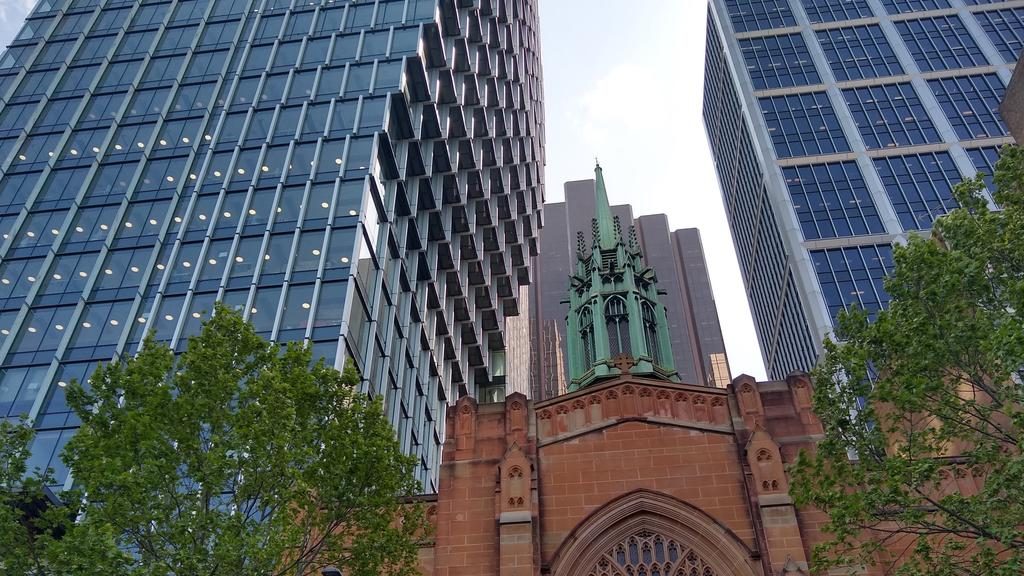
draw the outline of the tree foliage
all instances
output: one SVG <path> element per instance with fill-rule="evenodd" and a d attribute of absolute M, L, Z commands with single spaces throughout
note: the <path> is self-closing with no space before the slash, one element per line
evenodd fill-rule
<path fill-rule="evenodd" d="M 826 341 L 826 353 L 815 374 L 815 408 L 825 427 L 825 437 L 814 455 L 802 454 L 795 466 L 793 492 L 799 504 L 815 506 L 829 514 L 829 541 L 815 549 L 815 558 L 820 568 L 861 565 L 881 561 L 898 575 L 1018 575 L 1024 572 L 1024 378 L 1024 153 L 1018 148 L 1005 148 L 994 174 L 998 209 L 990 209 L 983 193 L 985 185 L 981 177 L 961 183 L 954 191 L 961 206 L 936 222 L 931 238 L 915 236 L 895 250 L 895 269 L 885 282 L 892 304 L 872 320 L 861 310 L 842 315 L 836 332 L 841 342 Z"/>
<path fill-rule="evenodd" d="M 76 522 L 66 521 L 69 509 L 78 507 L 77 493 L 62 495 L 70 507 L 47 509 L 64 534 L 59 539 L 32 528 L 21 518 L 0 517 L 0 574 L 216 575 L 221 574 L 286 575 L 316 574 L 330 564 L 356 576 L 416 574 L 417 537 L 425 526 L 420 509 L 403 504 L 403 498 L 417 493 L 413 459 L 403 455 L 380 404 L 358 390 L 359 376 L 350 364 L 342 374 L 322 362 L 312 363 L 310 349 L 294 343 L 283 348 L 265 341 L 236 313 L 218 305 L 213 316 L 178 358 L 165 346 L 148 339 L 138 356 L 99 368 L 86 388 L 73 382 L 68 391 L 68 402 L 82 420 L 82 426 L 65 448 L 64 457 L 84 498 Z M 41 475 L 25 477 L 24 460 L 28 428 L 6 424 L 1 481 L 10 497 L 37 498 L 45 481 Z M 26 551 L 40 551 L 35 567 L 21 568 Z M 19 514 L 13 507 L 5 507 L 9 516 Z"/>

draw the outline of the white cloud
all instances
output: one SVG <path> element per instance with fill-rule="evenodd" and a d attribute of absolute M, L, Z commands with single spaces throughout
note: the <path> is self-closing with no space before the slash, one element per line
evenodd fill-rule
<path fill-rule="evenodd" d="M 20 25 L 24 18 L 35 5 L 35 0 L 0 0 L 0 20 L 7 22 L 12 22 Z"/>
<path fill-rule="evenodd" d="M 25 19 L 28 14 L 36 4 L 36 0 L 0 0 L 0 51 L 10 44 L 13 39 L 20 29 Z"/>

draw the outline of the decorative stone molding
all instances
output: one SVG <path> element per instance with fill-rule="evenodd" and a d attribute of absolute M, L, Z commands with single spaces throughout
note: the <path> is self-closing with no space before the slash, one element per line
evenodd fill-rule
<path fill-rule="evenodd" d="M 758 426 L 754 431 L 749 440 L 746 447 L 747 460 L 754 478 L 756 491 L 760 495 L 787 494 L 789 489 L 781 454 L 780 447 L 762 426 Z"/>
<path fill-rule="evenodd" d="M 528 427 L 528 407 L 529 405 L 527 397 L 521 393 L 516 392 L 506 397 L 505 402 L 505 425 L 507 438 L 514 442 L 525 443 L 529 432 Z"/>
<path fill-rule="evenodd" d="M 736 398 L 741 418 L 748 429 L 752 429 L 764 422 L 765 413 L 760 391 L 756 381 L 751 377 L 747 375 L 740 375 L 733 380 L 732 386 L 735 391 Z"/>
<path fill-rule="evenodd" d="M 464 396 L 458 400 L 454 408 L 455 412 L 455 430 L 456 460 L 472 458 L 475 451 L 475 446 L 478 406 L 476 400 L 468 396 Z"/>
<path fill-rule="evenodd" d="M 593 571 L 606 557 L 608 551 L 637 534 L 654 533 L 671 540 L 690 551 L 716 576 L 757 576 L 758 569 L 750 551 L 733 533 L 693 506 L 662 493 L 646 490 L 637 490 L 610 502 L 582 521 L 572 532 L 555 554 L 546 574 L 561 576 L 590 576 Z"/>
<path fill-rule="evenodd" d="M 787 377 L 786 382 L 790 390 L 792 397 L 792 401 L 802 424 L 809 427 L 814 431 L 821 431 L 821 422 L 813 412 L 813 387 L 809 376 L 805 373 L 793 373 Z"/>
<path fill-rule="evenodd" d="M 537 412 L 537 435 L 540 442 L 597 429 L 623 420 L 645 419 L 691 427 L 731 431 L 731 418 L 726 393 L 717 389 L 691 386 L 687 387 L 647 380 L 640 384 L 627 380 L 618 380 L 564 397 L 558 402 L 542 403 Z"/>
<path fill-rule="evenodd" d="M 531 462 L 518 443 L 513 443 L 506 453 L 499 467 L 499 483 L 500 489 L 498 499 L 500 513 L 522 511 L 529 511 L 532 507 L 532 467 Z"/>

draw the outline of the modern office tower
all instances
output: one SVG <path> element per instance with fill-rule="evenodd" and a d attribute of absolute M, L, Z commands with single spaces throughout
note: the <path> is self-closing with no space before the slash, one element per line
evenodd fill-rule
<path fill-rule="evenodd" d="M 960 0 L 710 0 L 704 94 L 704 119 L 726 210 L 769 376 L 774 379 L 813 366 L 839 312 L 854 304 L 871 311 L 886 307 L 888 299 L 881 281 L 892 265 L 892 243 L 914 232 L 929 229 L 934 219 L 956 206 L 950 187 L 981 170 L 990 174 L 1000 146 L 1013 141 L 997 110 L 1024 38 L 1024 9 L 1014 2 Z"/>
<path fill-rule="evenodd" d="M 674 366 L 682 382 L 718 386 L 725 386 L 731 380 L 725 348 L 698 229 L 670 230 L 665 214 L 634 217 L 631 205 L 611 206 L 612 215 L 626 226 L 633 223 L 644 260 L 656 273 L 662 293 L 660 300 L 667 309 L 669 334 Z M 581 232 L 589 239 L 592 233 L 592 223 L 597 211 L 594 179 L 568 182 L 564 185 L 565 201 L 544 203 L 545 226 L 539 235 L 540 255 L 534 262 L 535 281 L 531 288 L 532 340 L 535 344 L 531 380 L 534 400 L 543 400 L 567 392 L 570 364 L 566 356 L 566 319 L 569 309 L 565 296 L 570 276 L 576 272 L 576 237 Z"/>
<path fill-rule="evenodd" d="M 32 465 L 53 466 L 61 480 L 66 477 L 57 454 L 77 425 L 64 400 L 63 388 L 70 379 L 86 379 L 97 363 L 135 352 L 147 329 L 180 351 L 218 299 L 242 311 L 262 335 L 279 342 L 304 340 L 336 366 L 351 357 L 360 368 L 367 393 L 382 397 L 405 450 L 420 457 L 419 478 L 428 492 L 434 489 L 447 404 L 463 394 L 480 395 L 502 380 L 492 369 L 503 362 L 505 317 L 518 313 L 517 295 L 528 280 L 542 200 L 543 119 L 536 5 L 532 0 L 460 2 L 432 0 L 41 0 L 0 62 L 0 370 L 0 418 L 28 412 L 39 430 Z"/>

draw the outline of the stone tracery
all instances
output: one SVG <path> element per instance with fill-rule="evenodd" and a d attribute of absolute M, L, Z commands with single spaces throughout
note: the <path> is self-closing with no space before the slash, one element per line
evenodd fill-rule
<path fill-rule="evenodd" d="M 674 540 L 648 530 L 641 530 L 607 550 L 587 574 L 587 576 L 717 576 L 716 572 L 694 551 Z"/>

